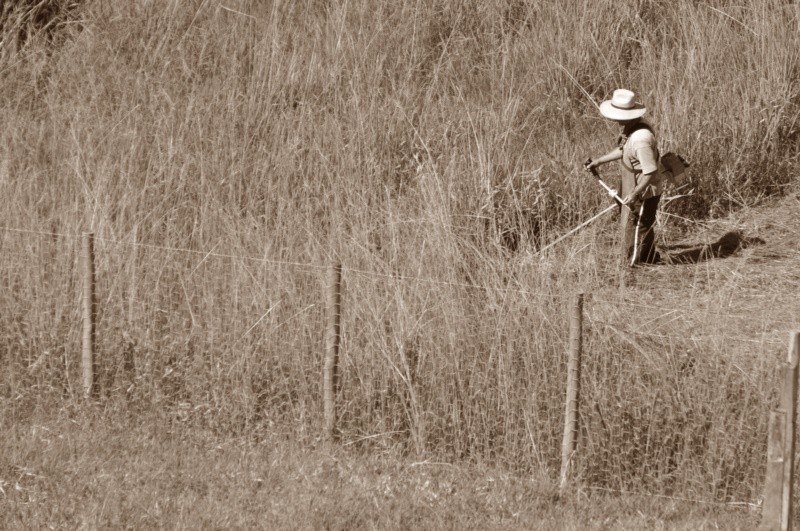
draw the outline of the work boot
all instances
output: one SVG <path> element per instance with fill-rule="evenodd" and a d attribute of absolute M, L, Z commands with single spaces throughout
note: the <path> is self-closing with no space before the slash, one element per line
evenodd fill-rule
<path fill-rule="evenodd" d="M 663 263 L 660 253 L 654 249 L 649 253 L 641 257 L 638 263 L 644 265 L 657 265 Z"/>

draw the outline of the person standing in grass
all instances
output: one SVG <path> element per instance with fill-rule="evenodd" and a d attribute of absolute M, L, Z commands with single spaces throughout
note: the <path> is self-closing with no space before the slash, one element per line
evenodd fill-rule
<path fill-rule="evenodd" d="M 627 264 L 634 265 L 641 263 L 651 264 L 660 262 L 660 256 L 656 249 L 654 227 L 658 205 L 664 188 L 663 179 L 659 171 L 659 155 L 654 132 L 651 126 L 642 119 L 647 110 L 645 106 L 638 102 L 635 93 L 626 89 L 616 89 L 611 99 L 601 103 L 599 110 L 604 117 L 618 123 L 621 130 L 617 146 L 609 152 L 586 163 L 586 169 L 591 171 L 601 165 L 613 161 L 620 160 L 624 169 L 621 181 L 621 195 L 623 202 L 620 218 L 624 253 L 624 259 Z"/>

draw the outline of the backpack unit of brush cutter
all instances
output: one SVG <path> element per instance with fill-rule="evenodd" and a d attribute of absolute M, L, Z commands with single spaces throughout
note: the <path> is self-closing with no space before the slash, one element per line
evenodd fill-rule
<path fill-rule="evenodd" d="M 660 157 L 659 164 L 659 170 L 666 181 L 676 188 L 682 186 L 688 178 L 687 169 L 690 165 L 683 157 L 672 152 L 669 152 Z"/>
<path fill-rule="evenodd" d="M 688 178 L 687 169 L 690 165 L 683 157 L 673 152 L 669 152 L 661 156 L 657 150 L 659 173 L 662 175 L 666 182 L 677 188 L 683 185 Z M 618 138 L 618 144 L 621 148 L 628 138 L 636 131 L 640 129 L 646 129 L 653 132 L 652 127 L 648 124 L 643 122 L 634 125 Z M 629 172 L 632 169 L 628 168 Z"/>

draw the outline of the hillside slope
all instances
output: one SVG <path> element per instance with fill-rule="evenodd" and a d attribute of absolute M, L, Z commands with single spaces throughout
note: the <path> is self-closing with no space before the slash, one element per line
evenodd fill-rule
<path fill-rule="evenodd" d="M 800 279 L 798 239 L 800 232 L 795 221 L 800 214 L 800 196 L 792 194 L 781 198 L 767 200 L 757 207 L 743 208 L 724 218 L 695 224 L 695 230 L 682 235 L 669 228 L 670 218 L 664 217 L 662 246 L 671 260 L 671 265 L 641 268 L 636 274 L 639 284 L 659 286 L 651 296 L 654 304 L 692 311 L 717 311 L 721 317 L 747 315 L 752 319 L 737 322 L 736 329 L 726 330 L 724 317 L 719 320 L 720 333 L 751 334 L 756 340 L 766 333 L 779 332 L 783 335 L 790 328 L 800 326 L 800 302 L 796 295 Z M 742 322 L 750 325 L 742 329 Z"/>

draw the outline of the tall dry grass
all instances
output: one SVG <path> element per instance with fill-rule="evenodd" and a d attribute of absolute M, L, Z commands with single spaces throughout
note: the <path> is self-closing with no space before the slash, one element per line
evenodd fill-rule
<path fill-rule="evenodd" d="M 565 369 L 565 316 L 570 294 L 580 290 L 599 293 L 587 341 L 585 419 L 580 468 L 587 479 L 607 486 L 689 491 L 721 498 L 754 497 L 762 474 L 764 422 L 775 367 L 722 335 L 698 344 L 686 330 L 709 336 L 725 317 L 699 305 L 658 332 L 669 339 L 632 339 L 630 323 L 659 318 L 659 308 L 643 311 L 604 289 L 613 277 L 609 230 L 591 228 L 539 260 L 519 260 L 604 205 L 604 194 L 579 171 L 585 156 L 606 151 L 617 133 L 598 114 L 594 105 L 621 85 L 641 92 L 663 145 L 692 160 L 698 194 L 682 205 L 684 215 L 714 215 L 786 188 L 798 166 L 798 8 L 778 2 L 480 2 L 356 0 L 329 2 L 176 1 L 86 2 L 58 47 L 35 34 L 16 51 L 4 48 L 0 64 L 0 192 L 5 200 L 0 225 L 50 234 L 1 232 L 1 291 L 4 424 L 76 398 L 79 340 L 76 234 L 91 229 L 98 237 L 99 343 L 102 394 L 141 415 L 255 437 L 269 431 L 312 444 L 319 435 L 324 266 L 334 258 L 346 264 L 340 428 L 343 441 L 374 451 L 404 451 L 476 461 L 493 460 L 518 469 L 551 474 L 558 465 Z"/>

